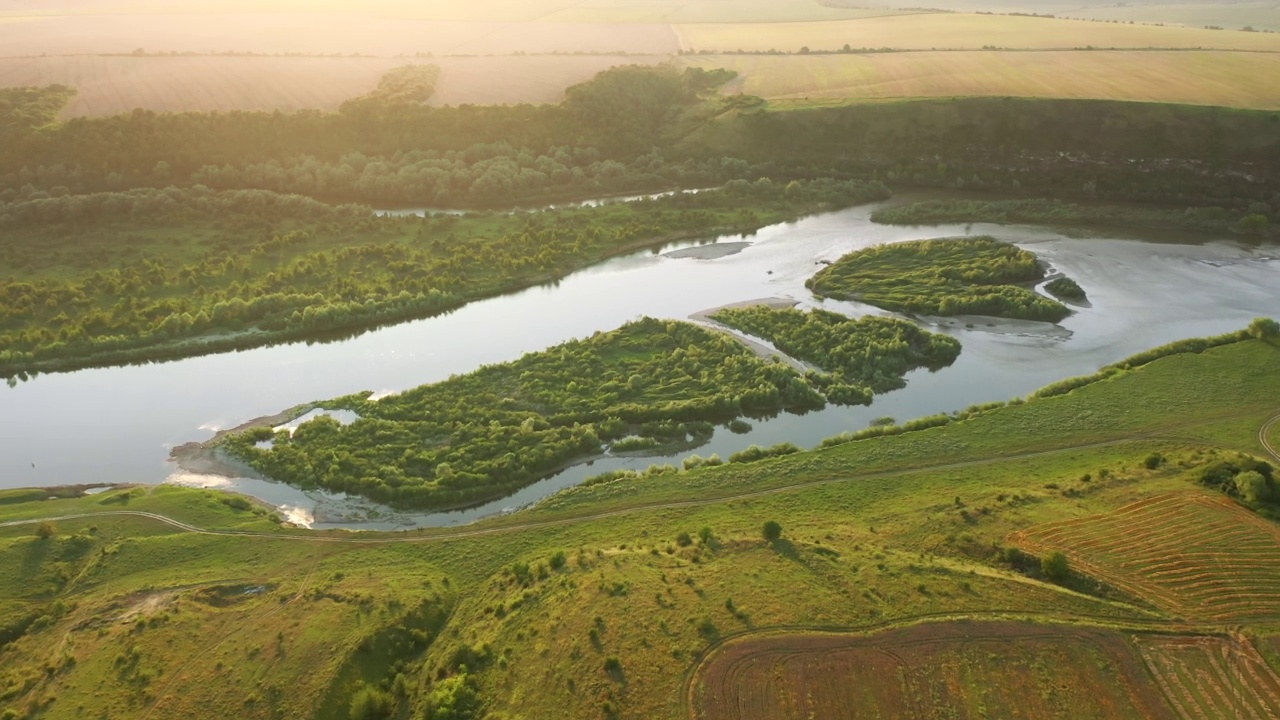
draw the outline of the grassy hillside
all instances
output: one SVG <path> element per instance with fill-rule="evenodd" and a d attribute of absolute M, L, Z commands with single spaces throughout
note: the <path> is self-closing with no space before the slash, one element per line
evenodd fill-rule
<path fill-rule="evenodd" d="M 261 536 L 199 534 L 143 517 L 111 515 L 55 520 L 52 537 L 37 538 L 35 524 L 0 527 L 0 618 L 10 639 L 0 647 L 0 705 L 17 717 L 182 717 L 215 708 L 242 717 L 339 717 L 386 703 L 394 717 L 423 717 L 427 707 L 468 707 L 472 689 L 492 717 L 687 718 L 683 678 L 722 640 L 770 629 L 869 629 L 947 615 L 1108 625 L 1134 632 L 1168 625 L 1162 600 L 1142 594 L 1144 585 L 1072 573 L 1060 584 L 1049 582 L 1029 556 L 1002 550 L 1018 541 L 1014 533 L 1069 519 L 1102 516 L 1153 496 L 1202 498 L 1204 468 L 1238 461 L 1238 452 L 1262 454 L 1258 430 L 1280 407 L 1280 347 L 1251 339 L 1195 354 L 1176 354 L 1062 395 L 982 413 L 941 428 L 851 443 L 777 459 L 604 484 L 566 493 L 536 509 L 469 528 L 394 536 L 322 534 L 270 529 L 270 519 L 204 491 L 167 488 L 116 491 L 93 497 L 32 502 L 22 493 L 0 498 L 0 521 L 125 510 L 155 512 L 208 528 L 261 531 Z M 1246 630 L 1253 639 L 1280 630 L 1280 616 L 1253 615 Z M 1186 664 L 1201 662 L 1188 652 L 1141 646 L 1143 656 Z M 1081 667 L 1067 674 L 1088 694 L 1099 680 Z M 1213 627 L 1184 618 L 1180 631 L 1193 637 Z M 782 525 L 780 540 L 760 537 L 766 519 Z M 1272 520 L 1250 519 L 1273 533 Z M 1249 546 L 1271 542 L 1263 532 Z"/>

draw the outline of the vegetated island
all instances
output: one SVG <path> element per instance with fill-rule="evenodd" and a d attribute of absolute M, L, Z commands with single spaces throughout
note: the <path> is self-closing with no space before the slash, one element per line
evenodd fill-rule
<path fill-rule="evenodd" d="M 1045 285 L 1045 290 L 1054 296 L 1061 299 L 1082 302 L 1087 300 L 1087 294 L 1076 281 L 1067 277 L 1060 277 L 1051 281 Z"/>
<path fill-rule="evenodd" d="M 717 190 L 597 207 L 556 209 L 533 214 L 420 217 L 376 217 L 366 206 L 331 206 L 307 198 L 262 191 L 215 192 L 204 188 L 131 191 L 51 198 L 0 205 L 0 230 L 7 240 L 0 249 L 0 266 L 22 272 L 0 281 L 0 376 L 201 354 L 339 332 L 361 331 L 377 325 L 440 313 L 471 301 L 557 279 L 609 256 L 680 239 L 746 232 L 801 215 L 886 198 L 889 191 L 879 182 L 819 180 L 778 183 L 763 179 L 754 182 L 734 181 Z"/>
<path fill-rule="evenodd" d="M 757 305 L 719 309 L 710 318 L 727 326 L 766 340 L 788 355 L 819 367 L 827 373 L 808 373 L 809 382 L 821 388 L 828 400 L 841 404 L 869 403 L 874 395 L 905 387 L 904 374 L 918 367 L 941 368 L 953 363 L 961 351 L 960 342 L 950 336 L 928 332 L 911 322 L 902 319 L 871 316 L 855 319 L 834 312 L 818 309 L 806 312 L 791 308 L 779 309 Z"/>
<path fill-rule="evenodd" d="M 615 452 L 692 447 L 708 440 L 716 424 L 786 410 L 816 409 L 828 402 L 867 402 L 870 390 L 843 391 L 841 385 L 814 374 L 803 375 L 783 363 L 769 362 L 728 336 L 690 323 L 645 319 L 606 332 L 375 401 L 365 393 L 316 404 L 327 409 L 347 409 L 360 416 L 346 426 L 325 415 L 302 424 L 292 433 L 261 427 L 227 437 L 225 449 L 271 478 L 304 487 L 357 494 L 397 507 L 431 509 L 464 507 L 499 498 L 571 464 L 597 455 L 606 447 Z M 902 348 L 867 341 L 864 352 L 869 364 L 906 369 L 924 359 L 879 361 L 880 353 L 901 354 Z M 880 377 L 873 384 L 885 388 L 893 382 Z"/>
<path fill-rule="evenodd" d="M 972 222 L 1033 224 L 1067 226 L 1078 225 L 1159 227 L 1179 227 L 1193 230 L 1214 231 L 1230 231 L 1253 235 L 1265 235 L 1274 230 L 1269 223 L 1274 211 L 1269 203 L 1254 201 L 1232 211 L 1221 207 L 1186 207 L 1174 209 L 1133 205 L 1085 205 L 1046 199 L 982 200 L 956 198 L 921 201 L 877 210 L 870 216 L 873 222 L 892 225 L 923 225 Z"/>
<path fill-rule="evenodd" d="M 816 294 L 836 299 L 858 301 L 905 314 L 942 316 L 981 315 L 1057 323 L 1072 313 L 1064 304 L 1039 295 L 1027 286 L 1045 278 L 1045 272 L 1035 254 L 987 236 L 905 242 L 880 246 L 850 253 L 819 272 L 805 284 Z"/>

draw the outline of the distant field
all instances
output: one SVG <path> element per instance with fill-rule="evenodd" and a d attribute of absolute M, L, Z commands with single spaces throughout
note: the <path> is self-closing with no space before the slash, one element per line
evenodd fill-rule
<path fill-rule="evenodd" d="M 80 15 L 35 17 L 16 22 L 0 22 L 0 56 L 21 56 L 129 53 L 138 48 L 153 52 L 225 52 L 392 55 L 424 53 L 443 54 L 490 54 L 567 52 L 671 53 L 681 46 L 671 25 L 654 23 L 538 23 L 535 28 L 519 22 L 434 20 L 350 13 L 221 13 L 217 14 L 125 15 Z"/>
<path fill-rule="evenodd" d="M 566 87 L 589 79 L 602 70 L 618 64 L 659 62 L 663 56 L 582 56 L 511 56 L 425 59 L 373 58 L 176 56 L 172 57 L 92 56 L 0 59 L 0 88 L 60 83 L 77 87 L 79 91 L 63 113 L 63 118 L 126 112 L 138 107 L 158 111 L 267 110 L 334 109 L 344 101 L 372 90 L 385 71 L 404 64 L 432 62 L 443 68 L 432 105 L 559 102 Z"/>
<path fill-rule="evenodd" d="M 1145 677 L 1141 659 L 1120 633 L 1079 628 L 1028 625 L 1009 622 L 932 623 L 870 635 L 792 634 L 742 639 L 717 650 L 697 672 L 692 715 L 698 720 L 799 720 L 807 718 L 847 717 L 848 708 L 859 708 L 858 717 L 910 717 L 1093 718 L 1170 717 L 1156 687 Z"/>
<path fill-rule="evenodd" d="M 1280 34 L 1271 34 L 1120 24 L 1029 17 L 956 14 L 943 13 L 804 23 L 687 24 L 675 26 L 685 49 L 716 51 L 799 51 L 803 46 L 815 50 L 836 50 L 847 44 L 853 48 L 934 49 L 982 49 L 986 47 L 1028 49 L 1118 48 L 1123 49 L 1162 48 L 1172 49 L 1191 48 L 1280 51 Z"/>
<path fill-rule="evenodd" d="M 1024 52 L 963 51 L 941 52 L 883 53 L 862 55 L 722 56 L 685 56 L 682 63 L 705 68 L 722 67 L 736 70 L 742 76 L 725 87 L 728 93 L 742 92 L 771 99 L 837 99 L 870 100 L 916 97 L 995 96 L 1107 99 L 1214 105 L 1260 109 L 1280 109 L 1280 54 L 1206 51 L 1064 51 Z"/>
<path fill-rule="evenodd" d="M 1280 536 L 1275 527 L 1223 497 L 1199 493 L 1171 493 L 1128 505 L 1110 514 L 1046 524 L 1015 534 L 1010 541 L 1037 554 L 1062 550 L 1075 567 L 1149 601 L 1177 616 L 1219 622 L 1265 621 L 1280 618 L 1280 578 L 1274 570 L 1280 566 Z"/>
<path fill-rule="evenodd" d="M 439 20 L 617 22 L 765 22 L 835 19 L 903 12 L 899 10 L 844 8 L 811 0 L 478 0 L 463 3 L 456 0 L 372 0 L 357 4 L 361 12 L 403 18 Z M 185 2 L 176 10 L 172 4 L 147 0 L 49 0 L 26 8 L 0 9 L 0 15 L 154 14 L 179 12 L 193 14 L 216 12 L 338 12 L 357 6 L 350 0 L 321 0 L 314 2 L 299 0 L 230 0 L 226 2 Z"/>

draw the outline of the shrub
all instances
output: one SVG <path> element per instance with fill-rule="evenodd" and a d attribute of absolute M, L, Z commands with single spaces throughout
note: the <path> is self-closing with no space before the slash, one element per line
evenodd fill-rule
<path fill-rule="evenodd" d="M 1143 464 L 1147 469 L 1152 470 L 1156 469 L 1165 462 L 1165 458 L 1160 453 L 1153 453 L 1146 457 Z"/>
<path fill-rule="evenodd" d="M 429 720 L 473 720 L 481 716 L 481 703 L 473 681 L 466 673 L 436 683 L 428 697 L 425 717 Z"/>
<path fill-rule="evenodd" d="M 1042 558 L 1041 569 L 1045 577 L 1051 581 L 1059 584 L 1069 576 L 1069 563 L 1065 554 L 1059 551 L 1055 551 Z"/>
<path fill-rule="evenodd" d="M 699 538 L 704 545 L 709 545 L 714 539 L 714 533 L 710 527 L 703 527 L 698 532 Z"/>
<path fill-rule="evenodd" d="M 780 539 L 782 535 L 782 527 L 776 520 L 769 520 L 764 523 L 762 530 L 763 537 L 769 542 L 774 542 Z"/>
<path fill-rule="evenodd" d="M 353 720 L 381 720 L 391 715 L 393 700 L 389 694 L 377 688 L 365 685 L 353 696 L 349 710 L 349 717 Z"/>
<path fill-rule="evenodd" d="M 693 541 L 692 538 L 688 532 L 680 532 L 677 537 L 677 544 L 682 547 L 686 547 L 692 545 Z"/>
<path fill-rule="evenodd" d="M 54 537 L 57 533 L 57 528 L 51 521 L 43 521 L 38 523 L 35 530 L 36 537 L 42 539 L 48 539 Z"/>
<path fill-rule="evenodd" d="M 1248 329 L 1249 334 L 1258 339 L 1263 339 L 1280 337 L 1280 322 L 1270 318 L 1256 318 L 1250 325 Z"/>
<path fill-rule="evenodd" d="M 1252 470 L 1248 470 L 1239 473 L 1234 479 L 1235 488 L 1238 494 L 1249 502 L 1254 503 L 1270 501 L 1273 497 L 1273 489 L 1264 476 L 1259 472 Z"/>
<path fill-rule="evenodd" d="M 559 570 L 564 568 L 567 562 L 567 558 L 565 552 L 562 550 L 553 554 L 550 559 L 549 562 L 550 567 L 554 570 Z"/>

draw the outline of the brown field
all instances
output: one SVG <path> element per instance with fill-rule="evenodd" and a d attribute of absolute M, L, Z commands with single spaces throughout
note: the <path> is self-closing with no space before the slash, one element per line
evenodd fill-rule
<path fill-rule="evenodd" d="M 1259 109 L 1280 109 L 1280 54 L 1207 51 L 1054 51 L 1032 52 L 960 51 L 863 54 L 767 56 L 685 56 L 681 63 L 705 68 L 724 67 L 740 72 L 740 77 L 725 88 L 726 93 L 742 92 L 775 100 L 808 100 L 827 99 L 874 100 L 925 97 L 1004 96 L 1104 99 L 1212 105 Z"/>
<path fill-rule="evenodd" d="M 0 56 L 23 56 L 129 53 L 139 48 L 150 52 L 350 54 L 354 53 L 377 56 L 412 55 L 417 53 L 486 55 L 515 53 L 578 52 L 660 54 L 675 52 L 681 45 L 671 25 L 650 23 L 539 23 L 531 25 L 504 21 L 429 20 L 365 14 L 323 13 L 221 13 L 213 14 L 40 16 L 0 23 Z"/>
<path fill-rule="evenodd" d="M 942 13 L 883 17 L 840 21 L 789 23 L 686 24 L 676 26 L 685 49 L 731 52 L 737 50 L 795 52 L 806 46 L 814 50 L 836 50 L 847 44 L 853 48 L 932 49 L 1070 49 L 1092 47 L 1107 49 L 1204 49 L 1280 51 L 1280 34 L 1250 33 L 1189 28 L 1134 25 L 1043 18 Z"/>
<path fill-rule="evenodd" d="M 696 672 L 691 692 L 692 716 L 697 720 L 798 720 L 810 718 L 949 718 L 979 717 L 1022 718 L 1177 718 L 1148 678 L 1141 659 L 1121 633 L 1097 629 L 1002 622 L 933 623 L 868 635 L 832 634 L 791 634 L 731 641 L 711 655 Z"/>
<path fill-rule="evenodd" d="M 1160 495 L 1124 507 L 1110 514 L 1045 524 L 1014 534 L 1009 542 L 1037 554 L 1062 550 L 1074 567 L 1146 600 L 1180 617 L 1219 622 L 1269 621 L 1280 617 L 1280 536 L 1275 527 L 1224 497 L 1190 492 Z"/>
<path fill-rule="evenodd" d="M 1254 647 L 1239 638 L 1139 636 L 1135 641 L 1140 653 L 1169 703 L 1183 720 L 1198 720 L 1202 718 L 1251 718 L 1257 720 L 1280 717 L 1280 679 Z"/>
<path fill-rule="evenodd" d="M 58 83 L 78 87 L 78 93 L 62 114 L 63 118 L 122 113 L 139 107 L 159 111 L 267 110 L 334 109 L 344 101 L 374 89 L 381 75 L 393 67 L 420 61 L 440 64 L 442 71 L 432 105 L 527 103 L 554 103 L 561 100 L 565 89 L 613 65 L 660 62 L 663 56 L 583 56 L 513 56 L 422 59 L 372 58 L 183 56 L 169 57 L 92 56 L 0 59 L 0 88 Z"/>

